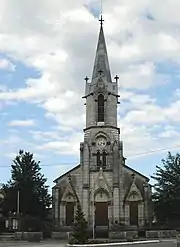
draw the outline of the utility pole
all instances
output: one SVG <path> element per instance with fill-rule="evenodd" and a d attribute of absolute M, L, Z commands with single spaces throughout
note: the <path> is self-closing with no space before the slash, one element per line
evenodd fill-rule
<path fill-rule="evenodd" d="M 3 185 L 1 184 L 0 183 L 0 233 L 2 229 L 3 231 L 3 212 L 1 211 L 3 211 L 1 207 L 1 206 L 3 203 L 5 196 L 3 189 L 4 188 L 1 188 Z"/>

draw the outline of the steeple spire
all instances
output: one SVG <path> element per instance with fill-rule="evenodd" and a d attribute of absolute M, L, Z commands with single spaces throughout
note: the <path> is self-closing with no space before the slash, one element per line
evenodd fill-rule
<path fill-rule="evenodd" d="M 112 82 L 111 79 L 110 69 L 109 65 L 108 56 L 107 52 L 106 45 L 103 28 L 103 19 L 101 14 L 100 23 L 100 29 L 98 41 L 95 60 L 93 71 L 92 80 L 99 76 L 99 72 L 101 69 L 102 73 L 102 76 L 106 78 L 108 82 Z"/>

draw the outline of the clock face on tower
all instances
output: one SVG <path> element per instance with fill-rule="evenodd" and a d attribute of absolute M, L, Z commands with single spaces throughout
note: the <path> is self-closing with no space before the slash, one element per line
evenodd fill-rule
<path fill-rule="evenodd" d="M 106 139 L 104 137 L 100 137 L 99 139 L 98 137 L 96 144 L 98 147 L 102 147 L 102 148 L 106 146 Z"/>

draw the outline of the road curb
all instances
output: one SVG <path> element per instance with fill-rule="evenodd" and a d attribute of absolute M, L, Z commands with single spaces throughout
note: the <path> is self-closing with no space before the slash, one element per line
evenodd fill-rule
<path fill-rule="evenodd" d="M 143 244 L 154 243 L 158 243 L 161 241 L 159 240 L 149 240 L 145 241 L 140 241 L 128 242 L 110 243 L 94 244 L 82 244 L 84 245 L 78 244 L 67 244 L 67 247 L 97 247 L 110 246 L 114 247 L 113 246 L 117 247 L 118 246 L 128 245 Z"/>

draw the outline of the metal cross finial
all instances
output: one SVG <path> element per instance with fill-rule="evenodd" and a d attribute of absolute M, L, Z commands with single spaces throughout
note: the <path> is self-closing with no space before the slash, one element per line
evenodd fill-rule
<path fill-rule="evenodd" d="M 117 84 L 119 78 L 117 74 L 114 78 L 116 81 Z"/>
<path fill-rule="evenodd" d="M 68 180 L 71 181 L 71 174 L 68 174 Z"/>
<path fill-rule="evenodd" d="M 133 172 L 132 177 L 134 181 L 135 178 L 135 174 Z"/>
<path fill-rule="evenodd" d="M 99 19 L 101 27 L 102 27 L 104 21 L 102 17 L 102 13 L 101 15 L 101 18 Z"/>
<path fill-rule="evenodd" d="M 101 75 L 103 71 L 101 69 L 98 71 L 100 75 Z"/>
<path fill-rule="evenodd" d="M 87 76 L 83 79 L 87 82 L 88 82 L 89 78 Z"/>

